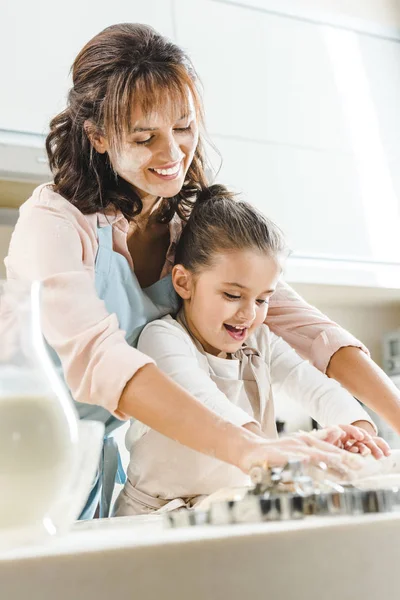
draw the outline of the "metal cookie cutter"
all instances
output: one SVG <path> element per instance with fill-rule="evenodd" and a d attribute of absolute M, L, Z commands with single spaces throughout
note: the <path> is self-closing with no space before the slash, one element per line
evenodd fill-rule
<path fill-rule="evenodd" d="M 185 509 L 167 513 L 168 526 L 177 527 L 209 524 L 216 525 L 300 519 L 310 516 L 361 515 L 359 514 L 389 512 L 400 509 L 400 489 L 360 490 L 349 484 L 341 485 L 329 479 L 327 466 L 323 463 L 313 466 L 305 466 L 300 460 L 291 460 L 284 467 L 266 469 L 259 467 L 254 467 L 249 474 L 254 487 L 236 493 L 232 489 L 232 498 L 211 503 L 207 510 Z"/>

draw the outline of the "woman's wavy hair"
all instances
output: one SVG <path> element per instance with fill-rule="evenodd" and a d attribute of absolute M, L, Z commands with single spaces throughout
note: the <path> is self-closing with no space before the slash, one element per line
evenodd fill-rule
<path fill-rule="evenodd" d="M 197 76 L 191 62 L 184 51 L 147 25 L 126 23 L 110 26 L 91 39 L 77 56 L 72 67 L 73 86 L 68 95 L 67 109 L 52 119 L 46 145 L 49 162 L 54 178 L 54 189 L 86 215 L 111 208 L 121 211 L 128 221 L 141 212 L 142 202 L 132 186 L 115 173 L 107 153 L 102 154 L 95 151 L 85 130 L 85 122 L 89 122 L 95 132 L 107 137 L 112 151 L 118 151 L 125 132 L 129 130 L 133 105 L 139 104 L 145 114 L 155 111 L 164 111 L 179 106 L 189 110 L 188 89 L 192 96 L 199 125 L 203 125 L 203 112 Z M 174 197 L 163 200 L 157 220 L 168 223 L 176 212 L 183 219 L 187 219 L 198 191 L 207 185 L 205 171 L 206 163 L 200 135 L 196 150 L 181 191 Z"/>

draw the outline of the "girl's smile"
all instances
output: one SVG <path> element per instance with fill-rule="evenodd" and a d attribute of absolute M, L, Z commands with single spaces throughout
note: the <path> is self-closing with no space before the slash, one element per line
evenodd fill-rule
<path fill-rule="evenodd" d="M 240 326 L 242 327 L 226 324 L 228 323 L 224 323 L 224 326 L 227 332 L 234 340 L 243 342 L 245 338 L 246 339 L 249 326 Z"/>
<path fill-rule="evenodd" d="M 236 352 L 250 335 L 263 323 L 266 318 L 269 298 L 274 291 L 281 272 L 281 266 L 278 259 L 258 250 L 249 249 L 222 252 L 212 258 L 212 264 L 195 274 L 191 273 L 181 265 L 175 265 L 173 272 L 173 280 L 176 291 L 184 300 L 184 310 L 187 323 L 192 333 L 208 353 L 217 355 L 223 352 L 230 354 Z"/>

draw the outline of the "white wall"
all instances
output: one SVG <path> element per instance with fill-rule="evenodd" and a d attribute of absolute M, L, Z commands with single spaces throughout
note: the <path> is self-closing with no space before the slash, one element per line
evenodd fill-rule
<path fill-rule="evenodd" d="M 374 22 L 382 25 L 391 26 L 395 25 L 400 27 L 400 5 L 398 0 L 297 0 L 291 4 L 310 9 L 343 15 L 357 18 L 368 19 Z"/>
<path fill-rule="evenodd" d="M 379 27 L 396 27 L 400 28 L 400 13 L 399 0 L 238 0 L 236 3 L 238 4 L 282 12 L 295 15 L 301 15 L 307 18 L 322 16 L 356 19 Z M 228 3 L 231 0 L 221 0 Z"/>
<path fill-rule="evenodd" d="M 356 18 L 367 19 L 382 26 L 395 26 L 400 27 L 400 5 L 398 0 L 298 0 L 294 3 L 311 9 L 333 13 Z"/>
<path fill-rule="evenodd" d="M 350 287 L 321 286 L 302 284 L 293 284 L 294 288 L 311 304 L 317 306 L 319 310 L 350 331 L 368 347 L 372 357 L 379 365 L 383 365 L 382 342 L 382 335 L 400 327 L 400 304 L 392 300 L 389 293 L 374 296 L 369 289 L 362 289 L 355 291 Z"/>

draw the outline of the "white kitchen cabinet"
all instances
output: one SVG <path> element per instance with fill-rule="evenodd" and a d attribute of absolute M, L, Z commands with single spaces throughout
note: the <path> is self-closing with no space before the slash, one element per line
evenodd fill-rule
<path fill-rule="evenodd" d="M 216 0 L 214 1 L 230 4 L 239 5 L 250 8 L 287 15 L 320 23 L 329 23 L 334 25 L 355 28 L 360 31 L 366 31 L 378 34 L 391 34 L 397 37 L 400 30 L 400 12 L 398 3 L 394 0 L 342 0 Z"/>
<path fill-rule="evenodd" d="M 204 84 L 207 124 L 212 137 L 224 159 L 218 180 L 244 192 L 245 196 L 279 224 L 287 235 L 294 254 L 288 263 L 291 281 L 330 283 L 398 288 L 400 284 L 400 178 L 398 166 L 400 153 L 400 43 L 341 28 L 315 23 L 223 2 L 198 0 L 196 11 L 182 0 L 177 0 L 177 39 L 191 54 Z M 195 28 L 196 19 L 201 25 Z"/>
<path fill-rule="evenodd" d="M 373 106 L 381 143 L 387 156 L 398 159 L 395 171 L 399 173 L 400 153 L 400 40 L 396 42 L 364 35 L 359 37 L 359 49 L 362 59 L 371 100 Z"/>
<path fill-rule="evenodd" d="M 140 22 L 150 24 L 167 36 L 173 37 L 172 6 L 171 0 L 147 0 L 143 2 L 124 0 L 110 3 L 103 0 L 71 0 L 65 4 L 55 3 L 50 0 L 40 0 L 31 3 L 23 0 L 4 0 L 1 4 L 0 33 L 0 53 L 2 57 L 2 80 L 0 102 L 0 129 L 37 133 L 43 133 L 47 131 L 50 119 L 64 108 L 66 93 L 70 86 L 69 71 L 76 55 L 89 39 L 109 25 L 121 22 Z"/>
<path fill-rule="evenodd" d="M 323 29 L 310 23 L 226 4 L 205 0 L 188 3 L 183 0 L 178 0 L 176 13 L 177 41 L 189 51 L 204 85 L 207 123 L 210 132 L 246 138 L 327 150 L 351 151 L 340 100 L 336 87 Z"/>
<path fill-rule="evenodd" d="M 394 211 L 392 218 L 398 220 L 390 222 L 387 206 L 382 219 L 381 215 L 385 199 L 377 197 L 376 202 L 372 201 L 359 178 L 355 161 L 352 155 L 324 152 L 262 142 L 244 141 L 221 136 L 214 136 L 214 141 L 224 159 L 217 180 L 243 193 L 243 197 L 250 201 L 283 228 L 294 254 L 317 258 L 331 258 L 340 260 L 400 263 L 399 237 L 396 233 L 394 225 L 400 230 L 398 219 Z M 387 235 L 391 227 L 393 236 Z"/>

